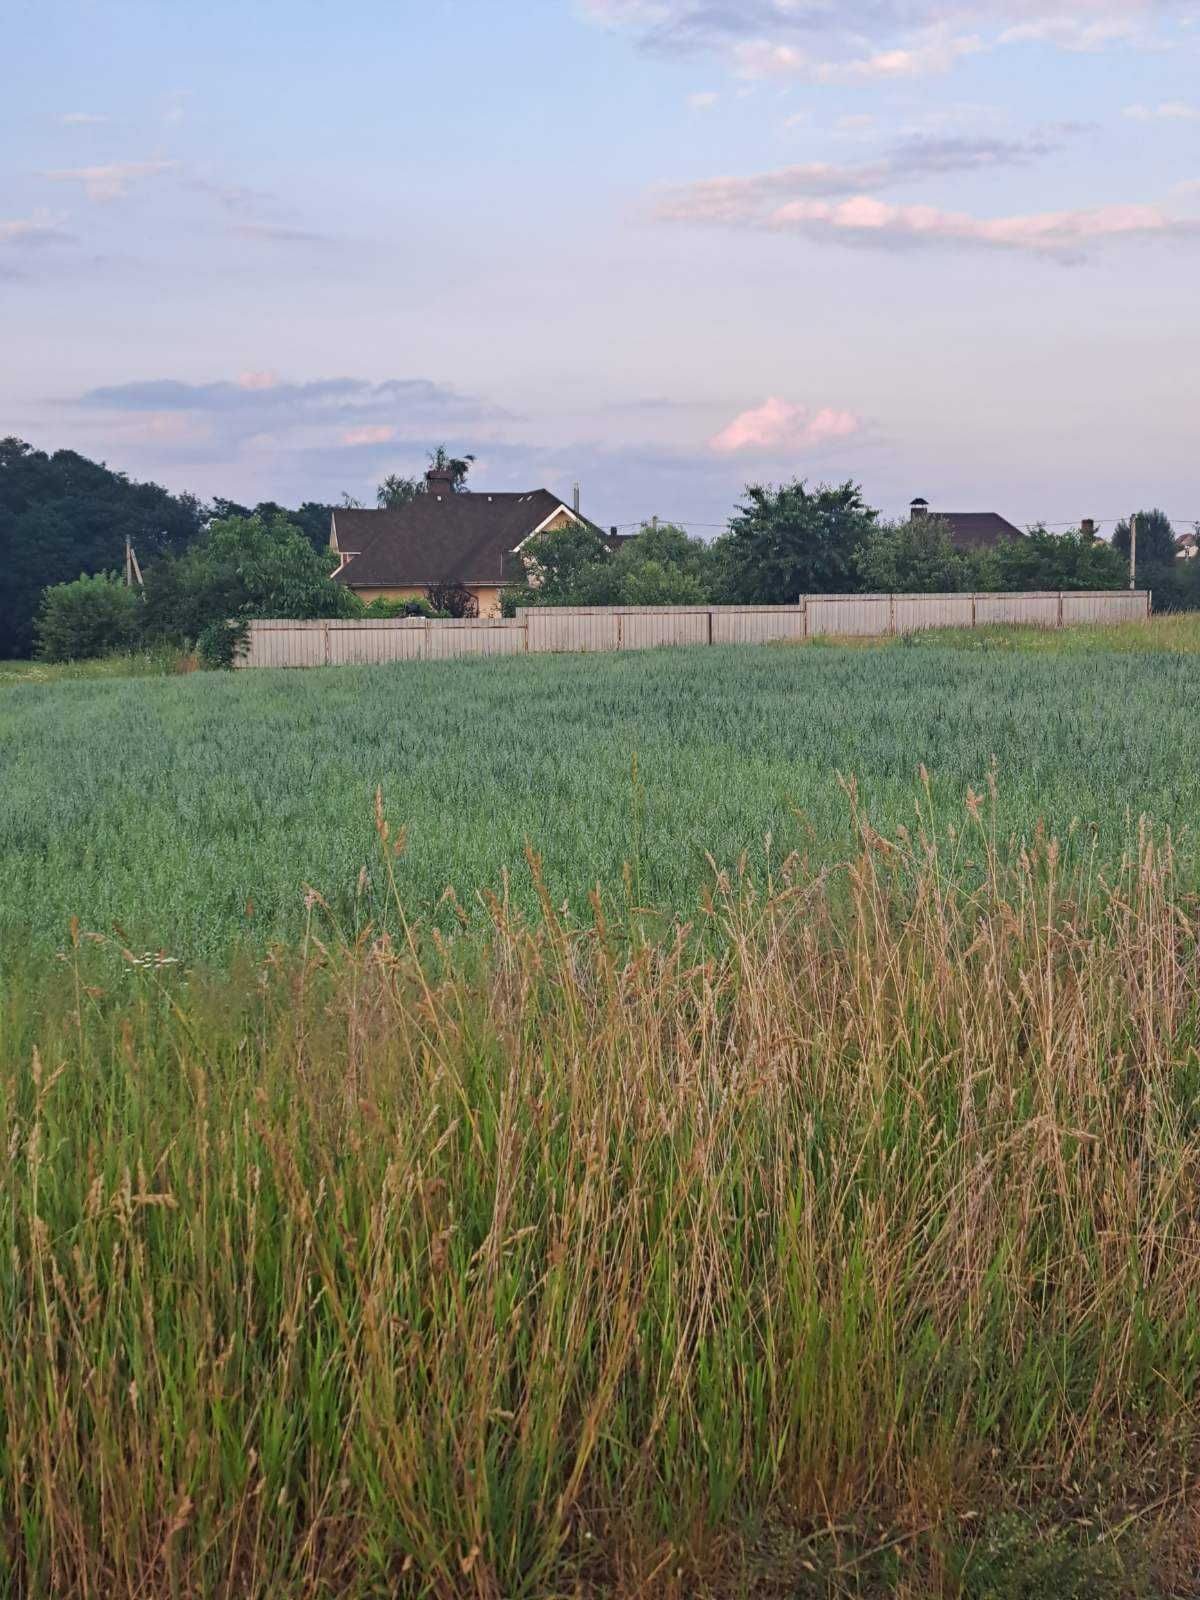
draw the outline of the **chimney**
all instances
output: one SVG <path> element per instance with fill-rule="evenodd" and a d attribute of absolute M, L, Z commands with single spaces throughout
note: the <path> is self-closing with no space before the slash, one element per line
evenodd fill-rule
<path fill-rule="evenodd" d="M 929 504 L 923 497 L 917 497 L 910 504 L 910 520 L 915 522 L 929 516 Z"/>
<path fill-rule="evenodd" d="M 445 468 L 433 467 L 425 473 L 427 492 L 439 499 L 452 494 L 454 480 L 452 472 Z"/>
<path fill-rule="evenodd" d="M 1085 541 L 1091 541 L 1095 539 L 1096 535 L 1096 527 L 1095 520 L 1091 518 L 1084 518 L 1081 522 L 1081 532 Z"/>
<path fill-rule="evenodd" d="M 581 492 L 580 485 L 577 481 L 574 485 L 573 496 L 573 507 L 575 515 L 579 517 L 581 502 Z"/>

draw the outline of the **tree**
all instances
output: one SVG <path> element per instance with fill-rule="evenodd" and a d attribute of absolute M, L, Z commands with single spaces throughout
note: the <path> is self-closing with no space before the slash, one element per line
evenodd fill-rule
<path fill-rule="evenodd" d="M 822 485 L 810 491 L 803 480 L 778 487 L 747 485 L 745 502 L 731 521 L 729 532 L 716 542 L 715 559 L 723 564 L 722 595 L 734 604 L 794 604 L 803 593 L 853 592 L 862 587 L 856 557 L 875 528 L 878 513 L 865 504 L 858 484 Z"/>
<path fill-rule="evenodd" d="M 379 485 L 376 492 L 377 507 L 387 510 L 398 510 L 429 491 L 427 477 L 408 477 L 390 473 Z M 440 445 L 428 454 L 429 470 L 449 474 L 451 493 L 467 493 L 465 485 L 470 469 L 476 458 L 472 453 L 460 457 L 451 457 L 445 445 Z"/>
<path fill-rule="evenodd" d="M 34 644 L 34 623 L 44 588 L 121 566 L 127 537 L 132 540 L 143 566 L 158 554 L 183 548 L 200 532 L 203 516 L 201 505 L 192 495 L 171 495 L 156 483 L 138 483 L 72 451 L 43 452 L 16 438 L 0 439 L 0 569 L 5 575 L 0 587 L 0 657 L 28 655 Z"/>
<path fill-rule="evenodd" d="M 314 549 L 302 532 L 284 515 L 269 518 L 253 515 L 249 517 L 229 517 L 213 522 L 201 537 L 181 555 L 160 560 L 146 568 L 144 628 L 148 637 L 191 643 L 229 623 L 235 636 L 249 619 L 269 617 L 294 618 L 348 617 L 356 614 L 362 606 L 350 590 L 330 580 L 328 554 Z"/>
<path fill-rule="evenodd" d="M 40 659 L 51 662 L 85 660 L 128 649 L 137 641 L 141 608 L 139 596 L 115 574 L 101 573 L 81 576 L 72 582 L 50 586 L 44 591 L 36 621 L 37 654 Z"/>
<path fill-rule="evenodd" d="M 424 481 L 416 478 L 406 478 L 392 473 L 380 483 L 377 489 L 376 499 L 379 509 L 390 510 L 397 510 L 419 497 L 424 491 Z"/>
<path fill-rule="evenodd" d="M 1144 568 L 1150 571 L 1173 567 L 1178 555 L 1176 535 L 1170 520 L 1164 512 L 1156 508 L 1137 512 L 1137 530 L 1136 565 L 1138 573 Z M 1131 542 L 1131 529 L 1129 520 L 1121 520 L 1114 529 L 1112 545 L 1125 559 L 1128 567 Z"/>
<path fill-rule="evenodd" d="M 932 593 L 959 592 L 975 587 L 977 563 L 953 545 L 947 524 L 935 517 L 922 517 L 895 524 L 879 525 L 870 534 L 857 553 L 856 565 L 864 590 L 879 593 Z"/>
<path fill-rule="evenodd" d="M 979 585 L 1007 591 L 1040 590 L 1077 590 L 1121 588 L 1128 578 L 1127 564 L 1113 546 L 1078 530 L 1057 534 L 1036 526 L 1023 538 L 1005 540 L 988 553 L 988 564 L 994 582 Z"/>
<path fill-rule="evenodd" d="M 604 582 L 600 572 L 606 569 L 610 556 L 609 548 L 601 532 L 590 523 L 572 522 L 561 528 L 549 530 L 529 540 L 521 552 L 530 589 L 526 603 L 555 605 L 612 604 L 615 600 L 577 598 L 582 593 L 591 593 Z"/>
<path fill-rule="evenodd" d="M 428 457 L 431 471 L 449 472 L 451 479 L 451 490 L 455 493 L 467 492 L 464 484 L 476 457 L 469 453 L 460 458 L 450 456 L 444 444 L 439 446 Z"/>

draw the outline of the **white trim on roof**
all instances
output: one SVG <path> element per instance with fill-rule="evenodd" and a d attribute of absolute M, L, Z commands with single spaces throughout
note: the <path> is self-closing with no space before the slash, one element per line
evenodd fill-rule
<path fill-rule="evenodd" d="M 572 509 L 561 502 L 553 512 L 544 519 L 541 523 L 522 538 L 512 553 L 518 553 L 527 542 L 546 530 L 550 524 L 562 513 L 566 513 L 572 522 L 578 522 L 582 524 L 583 519 L 575 514 Z"/>

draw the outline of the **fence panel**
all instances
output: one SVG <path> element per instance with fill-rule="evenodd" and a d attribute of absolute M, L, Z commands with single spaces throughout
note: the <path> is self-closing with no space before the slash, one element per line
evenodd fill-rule
<path fill-rule="evenodd" d="M 336 621 L 328 624 L 328 645 L 327 659 L 330 665 L 363 665 L 382 664 L 390 661 L 420 659 L 426 652 L 425 623 L 421 620 L 397 619 L 359 622 L 353 621 Z"/>
<path fill-rule="evenodd" d="M 938 594 L 918 595 L 896 594 L 894 598 L 894 629 L 898 634 L 940 627 L 971 627 L 973 622 L 973 597 L 969 594 Z"/>
<path fill-rule="evenodd" d="M 809 636 L 830 635 L 881 635 L 889 632 L 891 625 L 891 597 L 887 595 L 811 596 L 806 597 Z"/>
<path fill-rule="evenodd" d="M 794 607 L 765 607 L 757 608 L 715 607 L 711 609 L 711 643 L 716 644 L 763 644 L 782 641 L 800 641 L 806 636 L 806 607 L 802 604 Z"/>
<path fill-rule="evenodd" d="M 636 649 L 684 645 L 705 644 L 709 643 L 709 613 L 707 608 L 663 608 L 650 607 L 623 610 L 620 615 L 622 649 Z"/>
<path fill-rule="evenodd" d="M 430 659 L 446 659 L 468 656 L 493 656 L 523 653 L 525 646 L 525 627 L 519 622 L 494 619 L 463 619 L 459 620 L 431 621 L 426 625 L 426 653 Z"/>
<path fill-rule="evenodd" d="M 518 619 L 528 629 L 528 648 L 529 652 L 587 652 L 616 650 L 619 646 L 619 620 L 616 610 L 530 608 L 518 610 Z"/>
<path fill-rule="evenodd" d="M 1149 615 L 1149 593 L 1144 591 L 1126 591 L 1122 592 L 1064 592 L 1062 598 L 1062 619 L 1064 623 L 1103 623 L 1143 620 Z"/>
<path fill-rule="evenodd" d="M 1019 624 L 1049 627 L 1057 626 L 1059 618 L 1059 596 L 1057 592 L 1004 593 L 982 593 L 975 595 L 977 627 L 992 624 Z"/>

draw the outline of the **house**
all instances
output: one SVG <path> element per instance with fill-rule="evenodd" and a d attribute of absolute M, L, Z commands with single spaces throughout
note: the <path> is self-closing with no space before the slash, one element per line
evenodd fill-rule
<path fill-rule="evenodd" d="M 424 596 L 430 586 L 460 585 L 474 596 L 480 617 L 499 617 L 501 589 L 526 582 L 526 570 L 518 551 L 534 536 L 578 522 L 589 525 L 579 512 L 545 489 L 519 493 L 454 492 L 451 473 L 435 468 L 426 473 L 427 491 L 397 510 L 336 509 L 332 514 L 330 547 L 339 561 L 333 579 L 353 590 L 366 604 L 377 598 L 398 599 Z"/>
<path fill-rule="evenodd" d="M 996 512 L 933 512 L 924 498 L 918 497 L 910 503 L 910 517 L 913 522 L 932 517 L 947 527 L 951 541 L 956 548 L 964 550 L 976 550 L 993 548 L 1008 539 L 1023 537 L 1022 531 Z"/>

